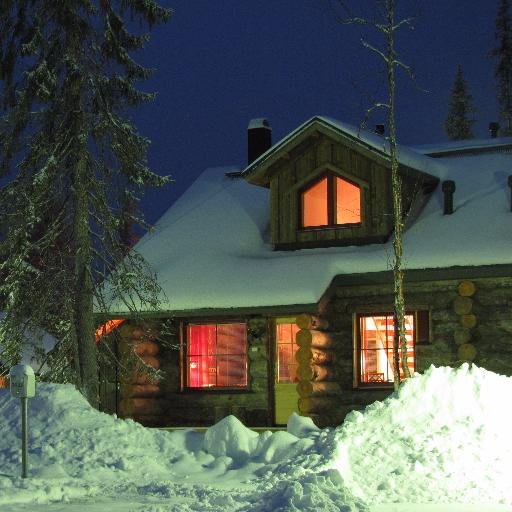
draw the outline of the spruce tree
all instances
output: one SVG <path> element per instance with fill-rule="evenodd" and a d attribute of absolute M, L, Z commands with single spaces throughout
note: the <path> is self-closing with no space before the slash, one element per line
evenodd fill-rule
<path fill-rule="evenodd" d="M 0 167 L 5 185 L 0 191 L 0 225 L 8 227 L 0 248 L 3 257 L 0 272 L 5 278 L 0 284 L 0 296 L 5 298 L 6 319 L 0 325 L 1 359 L 9 366 L 18 362 L 24 327 L 46 327 L 60 340 L 50 357 L 51 379 L 75 383 L 93 407 L 98 405 L 97 351 L 94 339 L 94 304 L 105 312 L 109 308 L 101 282 L 108 276 L 110 298 L 132 309 L 157 306 L 158 285 L 143 259 L 131 250 L 127 255 L 122 230 L 125 197 L 139 198 L 146 187 L 162 185 L 168 180 L 148 169 L 146 154 L 149 141 L 139 134 L 127 117 L 130 110 L 153 98 L 152 94 L 139 91 L 136 84 L 150 77 L 150 71 L 133 60 L 132 53 L 143 48 L 150 37 L 146 34 L 135 34 L 127 26 L 149 26 L 169 20 L 170 12 L 151 0 L 9 0 L 1 2 L 0 17 L 1 106 L 0 127 Z M 130 211 L 130 218 L 144 225 L 142 215 Z"/>
<path fill-rule="evenodd" d="M 495 71 L 495 77 L 497 84 L 497 98 L 500 110 L 500 118 L 503 129 L 505 135 L 512 135 L 512 23 L 510 11 L 511 5 L 509 0 L 501 0 L 499 6 L 495 24 L 496 29 L 495 34 L 496 46 L 489 54 L 497 60 Z"/>
<path fill-rule="evenodd" d="M 470 139 L 474 137 L 472 127 L 475 122 L 473 116 L 475 110 L 473 106 L 473 100 L 471 94 L 469 93 L 466 81 L 464 77 L 463 69 L 459 64 L 451 92 L 449 104 L 449 112 L 444 124 L 444 128 L 446 133 L 451 140 L 457 140 Z"/>

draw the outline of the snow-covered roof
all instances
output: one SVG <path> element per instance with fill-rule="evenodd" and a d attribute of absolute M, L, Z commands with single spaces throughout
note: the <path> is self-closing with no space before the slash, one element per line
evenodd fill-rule
<path fill-rule="evenodd" d="M 250 184 L 242 178 L 227 177 L 234 168 L 215 168 L 204 171 L 190 188 L 158 221 L 154 231 L 141 239 L 135 248 L 151 263 L 167 296 L 163 305 L 164 309 L 175 312 L 186 310 L 315 304 L 322 296 L 335 276 L 388 271 L 393 252 L 391 239 L 386 244 L 280 251 L 273 251 L 270 242 L 269 189 Z M 402 147 L 400 155 L 441 180 L 455 180 L 454 211 L 453 215 L 443 215 L 443 194 L 440 186 L 434 191 L 426 205 L 404 235 L 405 268 L 413 269 L 512 264 L 512 214 L 510 210 L 510 190 L 507 185 L 507 177 L 512 171 L 512 155 L 507 153 L 483 153 L 437 159 L 418 154 L 411 149 Z M 368 141 L 380 136 L 364 133 L 363 140 Z"/>
<path fill-rule="evenodd" d="M 512 137 L 499 137 L 501 138 L 479 139 L 471 139 L 445 142 L 438 144 L 432 144 L 415 146 L 411 148 L 413 150 L 424 155 L 428 155 L 443 156 L 449 154 L 462 154 L 471 152 L 475 153 L 482 152 L 487 152 L 512 151 Z"/>
<path fill-rule="evenodd" d="M 316 131 L 320 131 L 329 135 L 343 138 L 372 151 L 376 154 L 385 158 L 389 157 L 389 142 L 387 138 L 377 134 L 325 116 L 314 116 L 284 137 L 242 170 L 242 175 L 251 181 L 251 176 L 257 172 L 260 168 L 271 163 L 289 147 L 293 145 L 302 137 Z M 434 171 L 440 167 L 439 162 L 407 147 L 402 145 L 397 145 L 397 154 L 399 163 L 405 166 L 428 173 Z"/>

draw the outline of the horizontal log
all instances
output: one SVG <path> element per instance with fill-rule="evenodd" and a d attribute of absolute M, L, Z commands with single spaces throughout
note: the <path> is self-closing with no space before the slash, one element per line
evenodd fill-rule
<path fill-rule="evenodd" d="M 134 326 L 131 332 L 131 338 L 134 339 L 139 339 L 143 337 L 146 333 L 146 331 L 142 328 L 139 326 Z"/>
<path fill-rule="evenodd" d="M 299 364 L 328 364 L 334 362 L 335 356 L 333 351 L 328 349 L 321 349 L 312 347 L 310 348 L 304 347 L 300 347 L 297 351 L 295 357 Z"/>
<path fill-rule="evenodd" d="M 124 410 L 129 410 L 132 415 L 141 415 L 139 414 L 148 415 L 158 414 L 162 413 L 166 405 L 166 401 L 162 399 L 154 398 L 126 398 L 121 401 Z"/>
<path fill-rule="evenodd" d="M 309 365 L 305 366 L 299 365 L 297 369 L 297 378 L 301 381 L 334 381 L 336 378 L 336 371 L 333 366 L 325 365 Z"/>
<path fill-rule="evenodd" d="M 158 384 L 137 384 L 132 386 L 129 392 L 131 398 L 149 398 L 154 397 L 160 395 L 162 391 Z"/>
<path fill-rule="evenodd" d="M 469 342 L 471 338 L 471 333 L 468 329 L 462 328 L 454 331 L 454 340 L 457 345 L 461 345 Z"/>
<path fill-rule="evenodd" d="M 295 322 L 297 326 L 301 329 L 313 329 L 324 330 L 328 328 L 328 322 L 326 319 L 316 316 L 304 313 L 297 316 Z"/>
<path fill-rule="evenodd" d="M 334 366 L 328 365 L 312 365 L 313 375 L 312 380 L 316 382 L 323 381 L 332 381 L 336 380 L 336 370 Z"/>
<path fill-rule="evenodd" d="M 123 322 L 118 329 L 122 337 L 126 339 L 131 338 L 134 327 L 134 326 L 130 324 L 127 322 Z"/>
<path fill-rule="evenodd" d="M 477 350 L 476 350 L 475 346 L 469 343 L 465 343 L 465 344 L 459 346 L 458 351 L 458 355 L 459 359 L 466 361 L 473 361 L 475 358 L 477 354 Z"/>
<path fill-rule="evenodd" d="M 146 415 L 138 414 L 136 415 L 132 415 L 132 419 L 137 422 L 144 426 L 151 427 L 156 427 L 165 426 L 167 422 L 166 421 L 164 416 L 160 415 Z"/>
<path fill-rule="evenodd" d="M 135 353 L 141 356 L 154 356 L 158 354 L 160 350 L 160 348 L 158 344 L 152 341 L 142 341 L 134 344 L 134 349 Z"/>
<path fill-rule="evenodd" d="M 296 387 L 298 395 L 303 398 L 320 396 L 339 395 L 341 392 L 341 388 L 338 382 L 318 382 L 300 381 Z"/>
<path fill-rule="evenodd" d="M 159 380 L 154 378 L 152 378 L 144 373 L 137 372 L 133 372 L 132 375 L 131 379 L 131 383 L 134 385 L 139 384 L 155 384 L 159 382 Z"/>
<path fill-rule="evenodd" d="M 311 347 L 328 348 L 332 346 L 333 342 L 332 338 L 326 333 L 321 331 L 315 330 L 302 329 L 297 332 L 296 337 L 296 343 L 301 347 Z"/>
<path fill-rule="evenodd" d="M 461 325 L 465 328 L 470 329 L 475 327 L 477 323 L 477 317 L 473 314 L 469 313 L 471 314 L 467 314 L 461 315 L 460 319 Z"/>
<path fill-rule="evenodd" d="M 459 296 L 454 300 L 453 305 L 454 311 L 459 315 L 465 315 L 469 314 L 472 310 L 473 306 L 473 300 L 468 297 Z"/>
<path fill-rule="evenodd" d="M 304 398 L 299 398 L 298 403 L 299 412 L 302 414 L 315 413 L 332 410 L 339 406 L 339 400 L 333 397 L 308 397 Z"/>
<path fill-rule="evenodd" d="M 476 288 L 474 283 L 470 281 L 462 281 L 458 286 L 458 292 L 460 296 L 469 297 L 473 296 L 475 294 Z"/>
<path fill-rule="evenodd" d="M 150 366 L 156 369 L 160 368 L 161 364 L 160 359 L 156 357 L 148 355 L 143 355 L 139 357 L 145 363 Z"/>

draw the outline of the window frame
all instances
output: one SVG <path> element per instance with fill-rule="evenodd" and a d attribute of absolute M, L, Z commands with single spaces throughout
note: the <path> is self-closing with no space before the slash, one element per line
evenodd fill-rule
<path fill-rule="evenodd" d="M 297 196 L 298 212 L 298 225 L 300 231 L 310 231 L 327 229 L 346 228 L 354 228 L 361 227 L 364 222 L 364 214 L 363 210 L 364 200 L 364 187 L 359 183 L 343 175 L 330 171 L 326 171 L 309 181 L 298 189 Z M 335 223 L 336 215 L 336 206 L 337 192 L 336 179 L 341 179 L 358 188 L 360 192 L 360 222 L 339 224 Z M 304 211 L 303 194 L 308 190 L 327 178 L 327 217 L 328 223 L 324 225 L 310 226 L 304 226 Z"/>
<path fill-rule="evenodd" d="M 250 365 L 247 320 L 238 318 L 208 319 L 199 318 L 181 322 L 181 372 L 181 391 L 193 393 L 212 392 L 226 392 L 230 393 L 243 392 L 250 390 Z M 245 356 L 246 386 L 215 386 L 193 387 L 189 385 L 189 380 L 188 363 L 190 356 L 188 352 L 189 345 L 188 342 L 188 328 L 192 325 L 213 325 L 217 326 L 224 324 L 243 324 L 245 328 L 244 330 L 245 346 Z M 215 367 L 218 369 L 218 365 Z"/>
<path fill-rule="evenodd" d="M 359 389 L 386 389 L 393 388 L 394 384 L 393 381 L 389 382 L 362 382 L 361 375 L 361 344 L 362 340 L 361 323 L 361 318 L 371 316 L 393 316 L 393 308 L 381 308 L 361 311 L 354 313 L 353 318 L 354 331 L 353 350 L 353 387 Z M 432 330 L 430 309 L 425 307 L 419 307 L 415 308 L 408 308 L 405 313 L 407 315 L 413 315 L 414 319 L 414 332 L 413 330 L 414 371 L 417 371 L 417 346 L 431 343 L 431 334 Z M 424 322 L 418 322 L 418 314 L 427 314 L 426 339 L 424 333 L 420 333 L 419 329 L 420 323 L 425 328 Z"/>
<path fill-rule="evenodd" d="M 297 375 L 298 363 L 295 359 L 296 353 L 299 348 L 296 344 L 296 339 L 294 339 L 290 345 L 292 346 L 292 357 L 294 360 L 292 364 L 294 371 L 294 379 L 290 381 L 279 381 L 279 348 L 278 329 L 278 325 L 295 325 L 296 316 L 281 316 L 279 317 L 275 317 L 273 323 L 273 342 L 275 355 L 274 358 L 274 375 L 275 373 L 274 381 L 275 385 L 280 385 L 285 384 L 292 385 L 296 385 L 298 381 Z M 297 332 L 299 329 L 297 325 Z"/>

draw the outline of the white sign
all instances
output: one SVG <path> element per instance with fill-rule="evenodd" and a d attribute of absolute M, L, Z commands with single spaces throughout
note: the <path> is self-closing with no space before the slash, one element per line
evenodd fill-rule
<path fill-rule="evenodd" d="M 35 375 L 31 366 L 22 364 L 21 365 L 17 365 L 11 368 L 10 373 L 10 387 L 11 395 L 16 398 L 30 398 L 35 396 Z"/>

